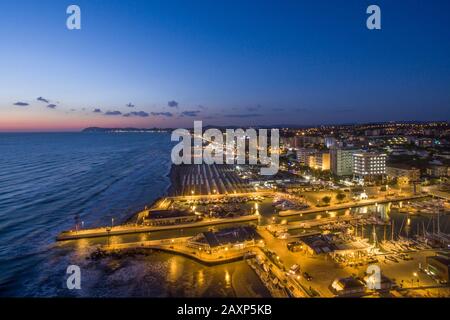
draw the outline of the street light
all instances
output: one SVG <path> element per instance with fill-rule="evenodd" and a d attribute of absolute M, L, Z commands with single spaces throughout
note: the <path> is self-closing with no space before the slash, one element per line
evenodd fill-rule
<path fill-rule="evenodd" d="M 417 278 L 417 282 L 419 282 L 418 276 L 417 272 L 413 272 L 413 278 L 414 276 L 412 286 L 414 286 L 414 278 Z"/>
<path fill-rule="evenodd" d="M 111 221 L 111 228 L 113 228 L 114 224 L 114 218 L 112 218 Z"/>

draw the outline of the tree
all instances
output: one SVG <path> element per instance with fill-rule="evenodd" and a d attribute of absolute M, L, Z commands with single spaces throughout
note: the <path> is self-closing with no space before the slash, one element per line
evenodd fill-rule
<path fill-rule="evenodd" d="M 403 188 L 408 186 L 409 184 L 409 178 L 405 176 L 401 176 L 403 177 L 398 177 L 397 179 L 397 183 L 400 188 Z"/>
<path fill-rule="evenodd" d="M 323 202 L 328 205 L 331 201 L 331 197 L 327 196 L 324 196 L 322 199 Z"/>
<path fill-rule="evenodd" d="M 342 193 L 338 193 L 336 196 L 336 198 L 338 201 L 342 201 L 346 198 L 346 194 Z"/>

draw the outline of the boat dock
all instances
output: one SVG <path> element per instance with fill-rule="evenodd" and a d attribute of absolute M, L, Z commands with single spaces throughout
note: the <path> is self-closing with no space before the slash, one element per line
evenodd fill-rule
<path fill-rule="evenodd" d="M 279 216 L 284 217 L 288 216 L 308 214 L 317 213 L 328 211 L 332 211 L 344 209 L 348 209 L 384 203 L 403 201 L 425 198 L 431 196 L 428 194 L 423 194 L 417 195 L 403 197 L 387 198 L 366 200 L 362 200 L 358 202 L 352 202 L 344 204 L 330 206 L 328 207 L 322 207 L 310 209 L 302 210 L 288 210 L 279 212 Z"/>
<path fill-rule="evenodd" d="M 291 230 L 304 228 L 306 229 L 320 226 L 325 225 L 332 223 L 336 223 L 356 221 L 363 219 L 363 217 L 361 216 L 357 216 L 347 215 L 345 216 L 341 216 L 325 218 L 311 220 L 292 222 L 288 223 L 285 227 L 287 230 Z"/>

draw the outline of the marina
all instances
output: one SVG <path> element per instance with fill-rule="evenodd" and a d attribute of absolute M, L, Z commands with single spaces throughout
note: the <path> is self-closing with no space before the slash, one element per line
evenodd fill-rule
<path fill-rule="evenodd" d="M 275 187 L 278 182 L 251 184 L 249 179 L 256 168 L 241 166 L 240 170 L 217 166 L 194 165 L 171 168 L 172 186 L 169 190 L 169 195 L 161 197 L 131 216 L 126 223 L 94 228 L 76 225 L 74 230 L 62 232 L 57 239 L 62 244 L 74 241 L 87 241 L 94 248 L 93 257 L 100 260 L 137 253 L 150 257 L 162 252 L 191 260 L 211 268 L 234 263 L 244 263 L 272 297 L 329 297 L 343 294 L 347 285 L 365 283 L 365 269 L 377 264 L 383 271 L 383 279 L 390 287 L 384 291 L 355 289 L 355 294 L 366 296 L 400 292 L 410 294 L 405 283 L 407 275 L 396 267 L 403 266 L 412 273 L 422 274 L 422 283 L 432 287 L 438 277 L 429 263 L 431 258 L 449 250 L 449 209 L 447 200 L 425 192 L 405 191 L 398 193 L 371 188 L 363 192 L 365 197 L 355 197 L 326 203 L 321 199 L 336 198 L 343 192 L 332 189 L 292 191 Z M 447 284 L 440 284 L 436 290 L 447 290 Z M 335 291 L 341 284 L 344 291 Z"/>

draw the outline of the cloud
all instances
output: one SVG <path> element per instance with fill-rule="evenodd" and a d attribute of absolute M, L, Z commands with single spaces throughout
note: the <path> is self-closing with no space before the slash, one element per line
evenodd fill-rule
<path fill-rule="evenodd" d="M 123 114 L 119 111 L 108 111 L 104 114 L 106 115 L 110 115 L 112 116 L 119 115 Z"/>
<path fill-rule="evenodd" d="M 93 110 L 93 113 L 102 113 L 101 109 L 97 108 Z"/>
<path fill-rule="evenodd" d="M 29 103 L 19 101 L 19 102 L 14 103 L 15 106 L 29 106 Z"/>
<path fill-rule="evenodd" d="M 122 116 L 127 117 L 134 116 L 141 117 L 148 117 L 149 115 L 148 113 L 143 111 L 138 111 L 140 112 L 133 112 L 127 113 Z"/>
<path fill-rule="evenodd" d="M 250 113 L 246 114 L 230 114 L 224 115 L 225 117 L 230 118 L 246 118 L 259 117 L 263 115 L 261 114 L 253 113 Z"/>
<path fill-rule="evenodd" d="M 44 98 L 40 96 L 40 97 L 37 98 L 37 101 L 43 102 L 48 104 L 50 101 L 49 100 Z"/>
<path fill-rule="evenodd" d="M 174 115 L 170 112 L 151 112 L 151 115 L 156 116 L 172 117 Z"/>
<path fill-rule="evenodd" d="M 198 114 L 201 112 L 199 111 L 183 111 L 181 114 L 181 116 L 191 117 L 195 117 L 199 115 Z"/>
<path fill-rule="evenodd" d="M 51 109 L 55 109 L 56 108 L 56 104 L 48 104 L 47 107 Z"/>
<path fill-rule="evenodd" d="M 127 105 L 126 103 L 126 107 L 133 108 L 135 107 L 135 105 L 131 103 L 128 103 Z"/>
<path fill-rule="evenodd" d="M 173 100 L 171 101 L 169 101 L 168 104 L 169 107 L 178 108 L 179 104 L 179 103 Z"/>

